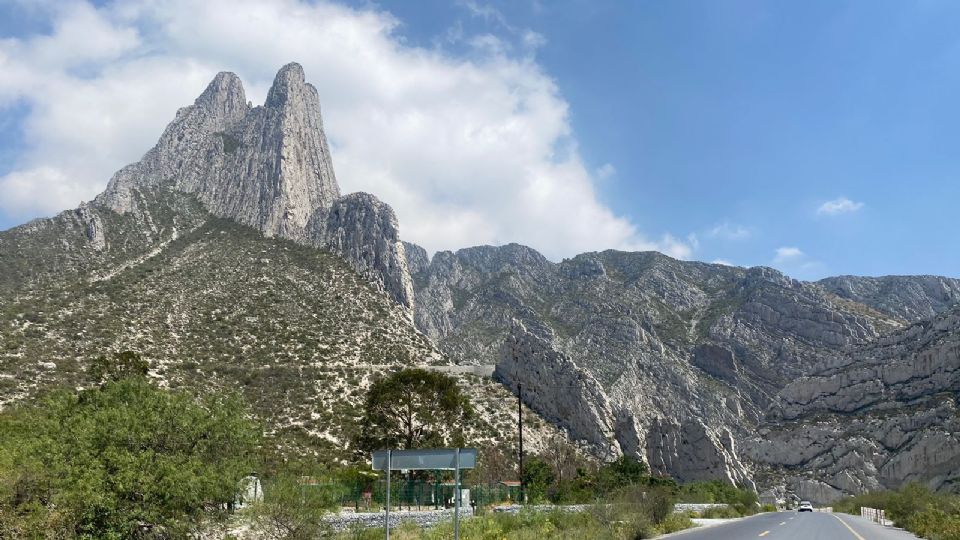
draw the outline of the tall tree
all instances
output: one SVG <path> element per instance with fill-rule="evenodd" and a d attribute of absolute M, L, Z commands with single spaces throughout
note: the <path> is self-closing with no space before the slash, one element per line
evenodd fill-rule
<path fill-rule="evenodd" d="M 428 446 L 443 446 L 447 444 L 461 444 L 464 425 L 473 415 L 472 407 L 454 379 L 442 373 L 421 369 L 409 368 L 391 374 L 374 382 L 367 392 L 360 436 L 358 442 L 361 449 L 369 450 L 386 447 L 395 448 L 414 448 Z"/>

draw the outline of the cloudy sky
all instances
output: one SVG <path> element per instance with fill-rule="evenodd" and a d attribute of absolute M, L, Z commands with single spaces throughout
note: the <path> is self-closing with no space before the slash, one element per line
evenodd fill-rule
<path fill-rule="evenodd" d="M 131 0 L 119 2 L 0 0 L 0 230 L 72 207 L 99 194 L 115 169 L 136 160 L 153 144 L 178 107 L 191 103 L 217 71 L 236 71 L 254 103 L 261 103 L 278 67 L 297 60 L 319 92 L 338 177 L 344 191 L 370 191 L 397 209 L 403 236 L 434 251 L 480 244 L 525 243 L 557 260 L 591 249 L 659 250 L 676 257 L 748 266 L 769 264 L 803 280 L 838 274 L 934 273 L 960 276 L 960 250 L 954 249 L 958 230 L 960 92 L 960 4 L 944 1 L 654 1 L 642 2 L 481 0 L 349 2 L 285 0 Z"/>

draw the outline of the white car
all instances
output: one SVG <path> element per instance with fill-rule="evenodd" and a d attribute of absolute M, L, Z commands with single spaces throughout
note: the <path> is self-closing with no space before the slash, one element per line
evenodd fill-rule
<path fill-rule="evenodd" d="M 808 501 L 801 501 L 798 508 L 798 512 L 813 512 L 814 510 L 812 504 Z"/>

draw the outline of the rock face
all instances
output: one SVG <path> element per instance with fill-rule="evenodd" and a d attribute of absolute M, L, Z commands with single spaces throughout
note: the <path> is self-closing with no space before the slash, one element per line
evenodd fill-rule
<path fill-rule="evenodd" d="M 682 422 L 666 419 L 659 419 L 653 422 L 647 435 L 647 451 L 652 471 L 669 475 L 682 482 L 690 482 L 721 479 L 732 484 L 755 489 L 754 483 L 736 453 L 733 435 L 729 429 L 714 430 L 707 427 L 702 421 L 691 419 Z"/>
<path fill-rule="evenodd" d="M 407 266 L 404 246 L 400 239 L 398 222 L 392 208 L 368 193 L 354 193 L 334 200 L 330 207 L 318 209 L 312 217 L 308 225 L 308 242 L 336 253 L 352 264 L 353 268 L 373 283 L 380 285 L 402 306 L 410 307 L 413 297 L 413 286 Z"/>
<path fill-rule="evenodd" d="M 752 445 L 752 458 L 793 483 L 817 481 L 829 488 L 825 493 L 832 496 L 836 492 L 860 492 L 881 487 L 896 487 L 908 481 L 922 481 L 934 487 L 956 489 L 960 484 L 960 423 L 956 401 L 960 386 L 960 307 L 854 349 L 836 361 L 821 366 L 817 372 L 786 385 L 766 417 L 766 437 Z"/>
<path fill-rule="evenodd" d="M 570 359 L 552 348 L 548 339 L 542 339 L 527 331 L 518 321 L 503 345 L 501 360 L 497 363 L 494 375 L 514 392 L 518 392 L 518 385 L 522 385 L 527 399 L 526 403 L 542 416 L 566 430 L 573 439 L 583 441 L 596 449 L 597 453 L 606 457 L 616 457 L 622 453 L 618 443 L 614 442 L 614 418 L 609 401 L 601 386 L 590 374 L 582 370 Z"/>
<path fill-rule="evenodd" d="M 896 276 L 874 277 L 840 276 L 823 279 L 817 282 L 827 290 L 839 296 L 853 300 L 903 320 L 910 321 L 933 317 L 960 302 L 960 279 L 954 279 L 938 276 Z"/>
<path fill-rule="evenodd" d="M 523 392 L 528 404 L 599 449 L 643 454 L 653 469 L 686 480 L 717 478 L 748 485 L 755 477 L 763 487 L 787 487 L 819 498 L 925 477 L 909 455 L 925 455 L 931 471 L 945 470 L 953 457 L 931 458 L 934 448 L 945 448 L 952 438 L 927 435 L 915 450 L 878 441 L 878 434 L 950 427 L 948 405 L 901 419 L 912 427 L 861 422 L 860 432 L 841 424 L 810 424 L 798 442 L 787 427 L 825 411 L 860 416 L 863 407 L 874 407 L 898 394 L 904 404 L 925 396 L 953 380 L 953 361 L 946 350 L 892 364 L 893 351 L 872 368 L 862 352 L 929 310 L 943 311 L 948 301 L 934 302 L 927 277 L 897 279 L 926 291 L 910 309 L 892 309 L 900 300 L 881 291 L 869 298 L 846 294 L 826 282 L 802 283 L 769 268 L 738 268 L 674 260 L 657 253 L 590 252 L 555 264 L 525 246 L 509 245 L 438 253 L 428 262 L 419 248 L 408 245 L 415 288 L 417 326 L 458 363 L 498 364 L 497 373 L 513 388 L 517 381 L 538 391 Z M 572 387 L 571 380 L 596 380 L 581 397 L 562 393 L 554 387 Z M 515 319 L 523 323 L 523 333 L 510 330 Z M 874 455 L 885 455 L 883 463 L 872 464 Z M 813 374 L 820 378 L 805 384 L 803 377 Z"/>
<path fill-rule="evenodd" d="M 331 249 L 345 258 L 351 265 L 406 308 L 412 306 L 412 287 L 395 216 L 391 208 L 367 193 L 341 197 L 323 127 L 317 90 L 305 81 L 301 65 L 292 63 L 279 70 L 263 106 L 252 107 L 246 100 L 241 81 L 232 73 L 219 73 L 193 105 L 180 109 L 157 143 L 139 162 L 125 167 L 115 174 L 105 191 L 95 202 L 122 214 L 139 210 L 137 192 L 146 188 L 164 187 L 195 195 L 209 212 L 259 229 L 266 236 L 276 236 Z"/>

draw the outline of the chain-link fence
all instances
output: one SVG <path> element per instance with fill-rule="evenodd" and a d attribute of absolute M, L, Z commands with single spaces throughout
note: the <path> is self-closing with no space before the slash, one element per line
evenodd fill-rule
<path fill-rule="evenodd" d="M 401 509 L 424 510 L 450 508 L 454 506 L 455 484 L 448 480 L 431 479 L 399 478 L 394 477 L 391 481 L 390 498 L 392 507 Z M 351 484 L 305 480 L 302 484 L 303 490 L 322 490 L 325 499 L 339 501 L 340 506 L 358 511 L 379 511 L 386 503 L 386 482 L 384 477 L 377 480 L 362 481 Z M 499 484 L 483 485 L 473 485 L 461 484 L 461 489 L 469 491 L 469 501 L 463 499 L 462 504 L 473 506 L 476 512 L 482 512 L 487 506 L 509 503 L 517 503 L 520 499 L 520 486 Z"/>

